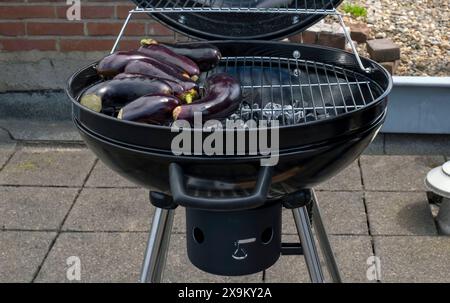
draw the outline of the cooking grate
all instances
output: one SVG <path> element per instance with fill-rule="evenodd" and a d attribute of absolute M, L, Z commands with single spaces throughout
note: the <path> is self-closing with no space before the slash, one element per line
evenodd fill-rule
<path fill-rule="evenodd" d="M 207 73 L 201 74 L 200 83 L 204 83 L 207 77 L 215 73 L 226 72 L 236 77 L 241 84 L 243 95 L 243 100 L 237 113 L 231 116 L 230 120 L 278 120 L 281 125 L 287 125 L 298 124 L 335 117 L 347 113 L 355 111 L 372 103 L 380 96 L 380 88 L 372 81 L 362 74 L 336 66 L 323 63 L 292 58 L 268 57 L 224 57 L 217 68 Z"/>
<path fill-rule="evenodd" d="M 224 12 L 229 13 L 280 13 L 291 13 L 300 14 L 304 13 L 325 14 L 335 14 L 336 11 L 332 0 L 296 0 L 286 1 L 285 4 L 281 4 L 276 7 L 258 7 L 259 4 L 265 1 L 245 0 L 168 0 L 136 0 L 134 1 L 138 6 L 134 12 L 167 13 L 199 12 L 203 13 L 208 12 L 220 13 Z"/>

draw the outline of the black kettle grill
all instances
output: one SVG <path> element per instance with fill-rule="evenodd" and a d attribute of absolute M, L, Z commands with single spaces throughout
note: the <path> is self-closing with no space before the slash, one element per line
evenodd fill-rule
<path fill-rule="evenodd" d="M 360 58 L 336 8 L 343 0 L 307 1 L 289 0 L 277 7 L 266 7 L 270 1 L 213 0 L 133 0 L 138 6 L 129 13 L 112 51 L 116 49 L 127 25 L 134 14 L 147 13 L 175 31 L 196 39 L 203 39 L 219 48 L 223 57 L 217 68 L 201 76 L 200 83 L 213 73 L 226 71 L 239 79 L 243 92 L 243 100 L 240 108 L 230 119 L 270 118 L 279 120 L 279 162 L 273 166 L 261 166 L 262 155 L 247 154 L 215 156 L 208 156 L 202 153 L 193 155 L 174 155 L 170 145 L 176 134 L 167 126 L 148 125 L 124 121 L 92 111 L 80 105 L 77 99 L 86 88 L 100 80 L 94 68 L 95 63 L 80 70 L 70 78 L 67 92 L 72 102 L 73 120 L 87 146 L 108 166 L 126 178 L 150 190 L 150 200 L 156 208 L 141 277 L 142 282 L 159 282 L 163 271 L 175 208 L 179 206 L 186 207 L 187 249 L 189 258 L 194 265 L 207 272 L 220 275 L 244 275 L 262 271 L 274 264 L 282 254 L 304 254 L 312 282 L 323 282 L 324 278 L 310 226 L 312 220 L 333 281 L 340 282 L 340 277 L 321 217 L 317 199 L 312 188 L 340 171 L 357 158 L 376 136 L 386 116 L 387 97 L 392 87 L 392 81 L 387 71 L 370 59 Z M 333 15 L 338 19 L 349 42 L 353 49 L 353 53 L 327 47 L 267 41 L 284 37 L 303 30 L 328 15 Z M 281 215 L 282 207 L 292 209 L 301 243 L 281 243 Z M 192 128 L 190 132 L 205 137 L 203 130 Z M 234 129 L 236 137 L 243 130 Z"/>

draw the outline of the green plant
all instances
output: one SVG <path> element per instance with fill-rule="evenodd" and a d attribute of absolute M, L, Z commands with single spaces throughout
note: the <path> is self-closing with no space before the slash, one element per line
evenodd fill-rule
<path fill-rule="evenodd" d="M 356 4 L 346 4 L 342 6 L 345 13 L 350 14 L 354 17 L 367 17 L 367 10 L 366 8 Z"/>

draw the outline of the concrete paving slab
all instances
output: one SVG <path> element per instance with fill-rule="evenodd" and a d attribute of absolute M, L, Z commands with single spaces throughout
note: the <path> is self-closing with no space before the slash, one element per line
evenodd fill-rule
<path fill-rule="evenodd" d="M 183 207 L 177 207 L 175 211 L 174 221 L 173 228 L 173 232 L 178 233 L 185 233 L 186 231 L 186 215 L 185 208 Z"/>
<path fill-rule="evenodd" d="M 338 192 L 318 191 L 316 192 L 321 210 L 322 218 L 325 226 L 329 234 L 356 235 L 368 235 L 367 220 L 363 200 L 363 196 L 362 192 Z M 297 232 L 291 210 L 283 209 L 282 217 L 283 221 L 283 234 L 297 234 Z"/>
<path fill-rule="evenodd" d="M 167 283 L 182 283 L 191 282 L 195 283 L 199 282 L 210 283 L 241 283 L 254 282 L 252 283 L 262 282 L 262 273 L 244 276 L 232 277 L 226 277 L 214 275 L 201 271 L 203 270 L 198 269 L 191 264 L 187 256 L 186 245 L 186 236 L 183 234 L 173 234 L 171 238 L 168 256 L 166 264 L 166 269 L 164 273 L 163 281 Z"/>
<path fill-rule="evenodd" d="M 331 236 L 330 241 L 334 251 L 343 282 L 368 282 L 366 275 L 367 268 L 366 261 L 372 254 L 372 248 L 369 236 Z M 309 283 L 310 279 L 304 258 L 304 256 L 281 256 L 278 262 L 266 271 L 265 281 L 277 283 L 281 282 L 288 283 Z M 322 256 L 321 257 L 321 263 L 326 281 L 331 282 L 331 280 Z M 283 241 L 294 243 L 299 242 L 298 237 L 290 235 L 283 237 Z"/>
<path fill-rule="evenodd" d="M 30 185 L 53 186 L 81 186 L 86 178 L 94 163 L 95 159 L 94 155 L 88 150 L 83 148 L 62 148 L 52 147 L 48 148 L 40 147 L 24 147 L 16 152 L 9 162 L 0 173 L 0 184 L 22 185 L 20 186 Z"/>
<path fill-rule="evenodd" d="M 310 280 L 304 257 L 302 255 L 298 256 L 292 255 L 294 256 L 281 256 L 279 260 L 273 266 L 266 270 L 265 279 L 264 281 L 270 283 L 310 283 Z M 290 235 L 284 235 L 282 239 L 284 242 L 295 243 L 299 242 L 298 236 Z"/>
<path fill-rule="evenodd" d="M 79 231 L 149 231 L 153 216 L 154 208 L 149 202 L 147 191 L 140 189 L 89 189 L 85 188 L 82 191 L 70 213 L 63 228 L 64 230 Z"/>
<path fill-rule="evenodd" d="M 297 232 L 294 219 L 293 218 L 292 210 L 283 208 L 282 211 L 282 233 L 286 235 L 297 235 Z"/>
<path fill-rule="evenodd" d="M 425 190 L 424 179 L 429 170 L 444 163 L 444 156 L 362 156 L 360 160 L 362 168 L 362 172 L 365 188 L 369 190 L 380 191 L 420 191 Z"/>
<path fill-rule="evenodd" d="M 12 146 L 0 146 L 0 171 L 6 163 L 10 158 L 14 152 L 14 147 Z"/>
<path fill-rule="evenodd" d="M 60 226 L 75 198 L 79 189 L 69 188 L 11 187 L 0 187 L 0 220 L 0 228 L 4 229 L 47 230 L 57 230 Z"/>
<path fill-rule="evenodd" d="M 363 192 L 317 192 L 318 199 L 321 210 L 322 218 L 329 234 L 358 235 L 368 235 L 367 218 L 363 201 Z"/>
<path fill-rule="evenodd" d="M 373 235 L 437 235 L 436 229 L 425 192 L 421 193 L 409 192 L 398 193 L 392 192 L 368 192 L 366 195 L 366 200 L 371 233 Z"/>
<path fill-rule="evenodd" d="M 28 120 L 20 119 L 0 119 L 0 126 L 8 130 L 15 140 L 28 141 L 51 141 L 60 142 L 64 141 L 77 142 L 82 142 L 82 139 L 71 120 L 49 121 Z"/>
<path fill-rule="evenodd" d="M 56 233 L 50 232 L 24 232 L 0 231 L 0 283 L 18 283 L 31 282 L 33 278 L 44 258 Z"/>
<path fill-rule="evenodd" d="M 331 179 L 317 186 L 316 189 L 321 190 L 362 190 L 361 177 L 359 166 L 357 161 L 355 161 L 345 169 L 337 175 Z"/>
<path fill-rule="evenodd" d="M 0 171 L 14 152 L 16 144 L 10 137 L 10 136 L 5 130 L 1 129 L 0 130 Z"/>
<path fill-rule="evenodd" d="M 73 282 L 78 282 L 68 280 L 66 275 L 70 267 L 67 263 L 67 259 L 73 256 L 79 258 L 81 269 L 80 282 L 88 283 L 95 282 L 120 282 L 131 283 L 138 282 L 147 239 L 147 233 L 62 233 L 58 238 L 43 265 L 37 277 L 36 282 L 50 282 L 54 283 Z"/>
<path fill-rule="evenodd" d="M 123 177 L 109 168 L 102 162 L 98 161 L 93 170 L 87 182 L 86 183 L 86 187 L 137 187 L 135 184 L 127 180 Z"/>
<path fill-rule="evenodd" d="M 373 255 L 371 242 L 371 238 L 368 236 L 331 236 L 330 239 L 331 244 L 334 251 L 343 282 L 359 282 L 363 283 L 374 282 L 368 280 L 366 275 L 368 267 L 367 263 L 367 259 Z"/>
<path fill-rule="evenodd" d="M 400 236 L 392 237 L 375 237 L 375 247 L 376 255 L 380 257 L 381 269 L 381 282 L 395 282 L 410 283 L 414 282 L 433 283 L 450 283 L 450 237 L 432 237 L 426 236 L 422 237 Z"/>

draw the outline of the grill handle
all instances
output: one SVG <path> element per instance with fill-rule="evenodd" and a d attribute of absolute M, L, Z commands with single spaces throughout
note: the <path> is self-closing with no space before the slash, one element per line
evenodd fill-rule
<path fill-rule="evenodd" d="M 184 184 L 184 175 L 182 167 L 176 163 L 171 163 L 169 167 L 169 174 L 171 193 L 176 204 L 187 207 L 208 210 L 226 211 L 235 210 L 242 210 L 256 208 L 264 205 L 271 183 L 273 171 L 273 167 L 267 166 L 261 167 L 258 176 L 257 182 L 252 194 L 248 196 L 228 198 L 213 198 L 195 197 L 187 194 Z"/>

